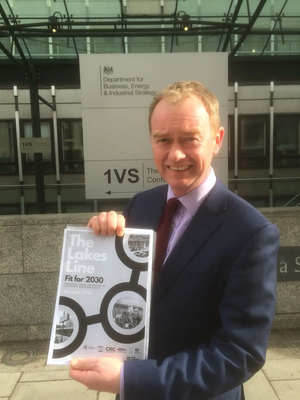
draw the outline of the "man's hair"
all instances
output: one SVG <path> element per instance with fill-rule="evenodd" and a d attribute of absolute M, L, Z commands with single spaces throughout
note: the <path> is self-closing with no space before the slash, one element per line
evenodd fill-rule
<path fill-rule="evenodd" d="M 179 81 L 165 87 L 165 88 L 156 94 L 152 101 L 150 105 L 149 112 L 149 128 L 151 133 L 151 119 L 155 108 L 159 102 L 163 99 L 165 99 L 170 102 L 176 104 L 185 99 L 193 95 L 200 99 L 203 104 L 206 111 L 209 117 L 210 122 L 210 126 L 212 130 L 214 135 L 217 133 L 220 127 L 219 108 L 219 103 L 217 99 L 214 94 L 207 89 L 204 85 L 199 82 L 195 81 Z"/>

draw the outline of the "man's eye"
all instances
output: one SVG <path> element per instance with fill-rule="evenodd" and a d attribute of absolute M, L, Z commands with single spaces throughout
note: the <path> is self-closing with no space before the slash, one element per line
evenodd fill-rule
<path fill-rule="evenodd" d="M 166 142 L 169 140 L 166 138 L 162 138 L 157 140 L 159 141 L 157 142 Z"/>

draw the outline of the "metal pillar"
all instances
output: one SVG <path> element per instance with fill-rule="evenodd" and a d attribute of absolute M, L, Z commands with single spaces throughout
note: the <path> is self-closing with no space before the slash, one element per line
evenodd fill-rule
<path fill-rule="evenodd" d="M 31 64 L 30 67 L 29 81 L 30 99 L 31 106 L 32 128 L 33 138 L 41 138 L 40 114 L 39 105 L 38 82 L 37 74 L 35 66 Z M 45 199 L 44 182 L 43 159 L 42 153 L 35 153 L 34 156 L 35 170 L 36 190 L 36 194 L 38 214 L 41 214 L 45 213 Z"/>

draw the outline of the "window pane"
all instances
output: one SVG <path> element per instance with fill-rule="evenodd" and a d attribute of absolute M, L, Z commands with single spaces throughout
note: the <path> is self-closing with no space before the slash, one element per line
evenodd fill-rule
<path fill-rule="evenodd" d="M 300 164 L 300 145 L 300 118 L 297 116 L 280 116 L 275 119 L 275 162 L 276 166 L 296 166 Z"/>
<path fill-rule="evenodd" d="M 266 142 L 267 141 L 266 134 L 266 118 L 258 116 L 251 116 L 249 117 L 241 117 L 239 137 L 239 166 L 242 168 L 263 168 L 267 167 L 268 162 Z"/>
<path fill-rule="evenodd" d="M 48 38 L 33 38 L 35 39 L 26 38 L 26 41 L 25 39 L 21 41 L 20 42 L 20 46 L 26 56 L 28 53 L 32 56 L 39 57 L 43 57 L 48 56 L 49 52 L 49 47 Z M 18 53 L 18 52 L 15 48 L 15 52 Z"/>
<path fill-rule="evenodd" d="M 276 123 L 276 151 L 277 155 L 295 155 L 299 154 L 298 141 L 298 128 L 299 122 L 297 118 L 282 117 L 278 119 Z"/>
<path fill-rule="evenodd" d="M 242 119 L 241 124 L 241 156 L 266 156 L 266 138 L 265 119 L 252 117 L 248 119 Z"/>
<path fill-rule="evenodd" d="M 220 37 L 218 36 L 202 36 L 202 52 L 216 52 L 219 47 Z"/>
<path fill-rule="evenodd" d="M 128 52 L 131 53 L 160 53 L 161 51 L 161 38 L 159 37 L 154 37 L 150 38 L 146 37 L 129 37 L 128 40 Z"/>
<path fill-rule="evenodd" d="M 166 52 L 197 52 L 198 48 L 198 37 L 196 36 L 186 36 L 173 37 L 169 36 L 165 38 L 165 42 Z"/>
<path fill-rule="evenodd" d="M 13 124 L 10 120 L 6 122 L 0 122 L 0 172 L 9 173 L 16 171 L 15 158 L 14 140 L 13 135 Z"/>
<path fill-rule="evenodd" d="M 14 162 L 14 155 L 13 136 L 12 123 L 10 122 L 0 122 L 0 162 Z"/>
<path fill-rule="evenodd" d="M 107 37 L 94 37 L 96 38 L 91 38 L 91 52 L 94 53 L 123 53 L 124 51 L 121 38 Z"/>
<path fill-rule="evenodd" d="M 86 43 L 86 38 L 75 38 L 74 40 L 71 38 L 55 38 L 53 41 L 53 45 L 52 47 L 53 51 L 53 55 L 69 57 L 72 56 L 76 56 L 76 48 L 78 52 L 79 53 L 85 53 L 87 48 Z"/>
<path fill-rule="evenodd" d="M 1 37 L 1 42 L 4 47 L 10 52 L 11 52 L 12 45 L 11 42 L 11 38 L 9 37 Z M 4 52 L 0 51 L 0 56 L 1 60 L 2 58 L 6 59 L 7 57 L 7 56 Z"/>
<path fill-rule="evenodd" d="M 63 169 L 64 171 L 77 170 L 83 170 L 83 140 L 82 125 L 82 121 L 62 121 L 61 124 L 62 149 Z"/>
<path fill-rule="evenodd" d="M 228 134 L 227 132 L 228 140 L 228 166 L 229 170 L 233 170 L 234 168 L 234 144 L 233 146 L 234 140 L 234 116 L 229 116 L 228 119 Z"/>

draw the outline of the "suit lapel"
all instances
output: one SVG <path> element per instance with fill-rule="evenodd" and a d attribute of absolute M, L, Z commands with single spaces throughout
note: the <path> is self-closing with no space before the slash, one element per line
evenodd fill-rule
<path fill-rule="evenodd" d="M 222 223 L 222 219 L 218 214 L 226 209 L 227 189 L 217 182 L 215 186 L 199 208 L 189 225 L 162 268 L 153 288 L 153 299 L 157 300 L 167 292 L 182 271 L 187 267 L 188 263 L 192 260 L 196 253 L 200 251 L 204 244 L 211 239 L 214 233 Z"/>

